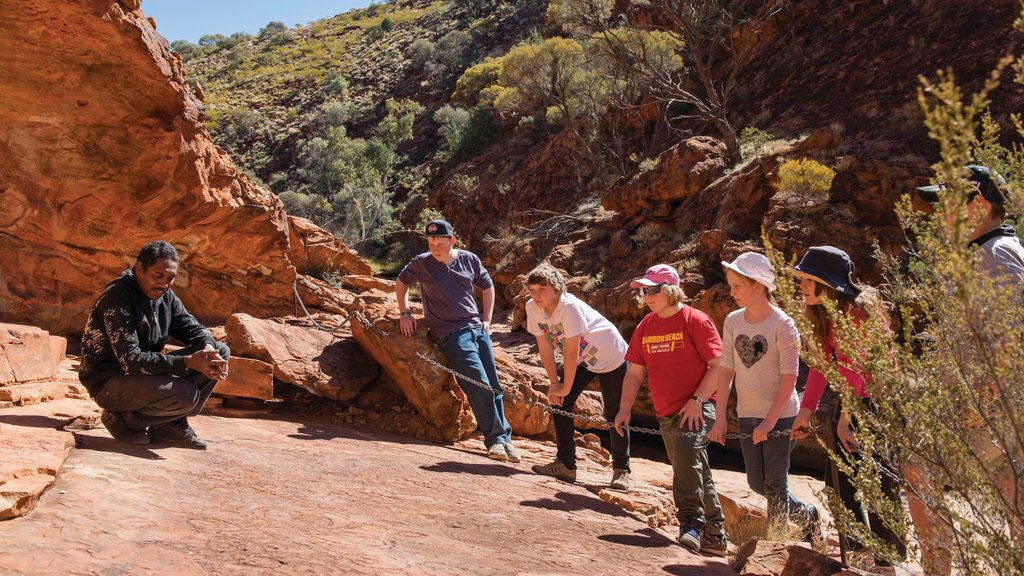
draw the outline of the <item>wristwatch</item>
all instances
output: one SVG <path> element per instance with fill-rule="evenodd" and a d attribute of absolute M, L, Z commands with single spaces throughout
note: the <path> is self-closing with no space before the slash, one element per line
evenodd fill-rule
<path fill-rule="evenodd" d="M 694 394 L 691 398 L 696 401 L 696 403 L 700 406 L 702 406 L 705 402 L 705 400 L 700 397 Z"/>
<path fill-rule="evenodd" d="M 408 316 L 412 316 L 412 314 L 411 310 L 407 309 L 405 310 L 400 312 L 400 316 L 403 317 Z"/>

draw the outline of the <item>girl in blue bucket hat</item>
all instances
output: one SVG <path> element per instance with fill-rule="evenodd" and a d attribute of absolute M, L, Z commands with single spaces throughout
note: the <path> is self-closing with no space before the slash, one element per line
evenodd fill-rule
<path fill-rule="evenodd" d="M 843 380 L 842 384 L 851 387 L 868 409 L 872 409 L 865 378 L 854 362 L 837 347 L 833 331 L 833 323 L 824 304 L 825 300 L 835 302 L 839 311 L 857 323 L 864 322 L 870 313 L 884 313 L 884 306 L 876 289 L 857 284 L 853 279 L 854 265 L 847 252 L 832 246 L 816 246 L 808 249 L 793 272 L 800 280 L 800 289 L 805 301 L 805 313 L 812 326 L 815 338 L 825 357 L 834 363 Z M 840 470 L 831 470 L 836 485 L 835 489 L 846 507 L 879 538 L 893 546 L 899 557 L 906 558 L 906 545 L 899 536 L 887 527 L 875 513 L 865 510 L 856 497 L 856 490 L 850 478 Z M 807 437 L 810 416 L 816 411 L 823 392 L 829 384 L 821 371 L 811 367 L 800 408 L 792 427 L 792 438 Z M 835 410 L 831 425 L 836 439 L 847 451 L 856 454 L 859 448 L 845 410 Z M 894 501 L 899 501 L 899 481 L 883 475 L 882 488 L 885 494 Z M 890 560 L 876 557 L 878 565 L 891 565 Z M 861 547 L 857 541 L 847 540 L 853 550 Z M 829 466 L 835 469 L 835 464 L 830 459 Z"/>

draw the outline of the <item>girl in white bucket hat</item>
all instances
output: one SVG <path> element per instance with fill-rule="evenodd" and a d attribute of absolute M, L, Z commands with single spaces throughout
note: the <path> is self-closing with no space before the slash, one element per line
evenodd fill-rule
<path fill-rule="evenodd" d="M 709 435 L 712 440 L 723 444 L 728 425 L 727 412 L 731 383 L 735 374 L 739 433 L 752 435 L 740 440 L 749 485 L 753 491 L 766 497 L 770 521 L 784 522 L 788 517 L 805 526 L 808 539 L 821 538 L 818 510 L 811 504 L 804 504 L 793 495 L 788 486 L 790 455 L 795 443 L 784 431 L 790 430 L 800 407 L 795 387 L 799 368 L 800 336 L 793 319 L 776 306 L 771 293 L 776 289 L 774 267 L 764 255 L 746 251 L 731 262 L 723 262 L 731 295 L 740 308 L 727 316 L 723 328 L 723 351 L 718 377 L 716 422 Z"/>

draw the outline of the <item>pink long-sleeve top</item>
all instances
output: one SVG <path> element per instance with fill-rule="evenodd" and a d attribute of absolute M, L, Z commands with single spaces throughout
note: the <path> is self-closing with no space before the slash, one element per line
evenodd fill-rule
<path fill-rule="evenodd" d="M 854 363 L 837 349 L 834 337 L 832 324 L 828 329 L 824 350 L 825 357 L 833 359 L 837 364 L 838 371 L 847 386 L 852 387 L 856 395 L 861 398 L 867 398 L 866 383 L 864 376 L 855 369 Z M 824 375 L 816 369 L 810 368 L 803 397 L 801 401 L 801 408 L 807 408 L 814 412 L 817 408 L 822 395 L 827 385 L 827 381 Z"/>

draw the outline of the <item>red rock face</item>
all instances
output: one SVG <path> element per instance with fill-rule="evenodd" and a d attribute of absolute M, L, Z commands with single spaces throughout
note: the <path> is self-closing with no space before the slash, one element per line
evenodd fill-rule
<path fill-rule="evenodd" d="M 235 310 L 262 316 L 292 314 L 296 271 L 289 259 L 288 223 L 279 200 L 238 170 L 223 150 L 213 144 L 203 124 L 204 109 L 185 82 L 181 61 L 138 9 L 138 2 L 95 2 L 83 0 L 6 0 L 0 4 L 4 33 L 0 35 L 0 102 L 0 312 L 5 320 L 28 323 L 58 333 L 80 332 L 89 308 L 105 284 L 131 264 L 143 243 L 164 238 L 178 248 L 182 260 L 175 291 L 202 322 L 220 324 Z"/>

